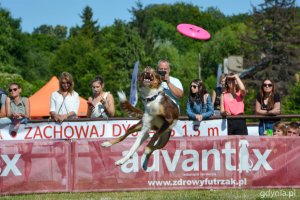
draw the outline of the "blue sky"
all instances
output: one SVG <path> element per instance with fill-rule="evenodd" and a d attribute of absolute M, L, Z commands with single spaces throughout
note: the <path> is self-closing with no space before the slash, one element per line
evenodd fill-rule
<path fill-rule="evenodd" d="M 0 0 L 1 7 L 8 9 L 11 13 L 13 18 L 21 18 L 22 22 L 21 25 L 23 31 L 32 33 L 33 29 L 43 24 L 52 25 L 64 25 L 70 28 L 71 27 L 77 25 L 81 25 L 80 15 L 84 7 L 88 5 L 93 9 L 94 15 L 94 20 L 98 20 L 100 27 L 111 25 L 115 19 L 125 20 L 126 22 L 131 20 L 131 15 L 128 10 L 129 9 L 135 6 L 135 0 Z M 263 0 L 187 0 L 182 2 L 191 3 L 203 9 L 211 6 L 219 8 L 224 14 L 229 15 L 249 12 L 252 10 L 250 4 L 257 5 L 263 2 Z M 146 6 L 150 4 L 165 3 L 169 4 L 177 2 L 173 0 L 142 0 L 143 5 Z M 297 5 L 299 6 L 299 0 L 297 0 Z"/>

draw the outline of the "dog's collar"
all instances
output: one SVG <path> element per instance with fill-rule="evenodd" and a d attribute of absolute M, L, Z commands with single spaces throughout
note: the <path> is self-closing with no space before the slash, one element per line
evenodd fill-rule
<path fill-rule="evenodd" d="M 147 98 L 142 98 L 143 101 L 147 103 L 152 101 L 156 99 L 162 92 L 161 90 L 160 92 L 159 92 L 155 95 L 151 97 Z"/>

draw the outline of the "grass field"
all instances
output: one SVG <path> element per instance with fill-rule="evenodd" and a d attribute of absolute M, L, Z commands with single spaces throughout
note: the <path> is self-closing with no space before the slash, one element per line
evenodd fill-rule
<path fill-rule="evenodd" d="M 300 199 L 300 189 L 263 189 L 251 190 L 232 189 L 230 190 L 192 190 L 170 191 L 147 191 L 125 192 L 114 192 L 80 193 L 58 193 L 36 194 L 21 195 L 7 196 L 1 196 L 0 199 L 19 200 L 76 200 L 137 200 L 153 200 L 192 200 L 197 199 L 220 200 L 226 199 L 231 200 L 251 200 L 264 199 L 268 200 L 295 199 Z"/>

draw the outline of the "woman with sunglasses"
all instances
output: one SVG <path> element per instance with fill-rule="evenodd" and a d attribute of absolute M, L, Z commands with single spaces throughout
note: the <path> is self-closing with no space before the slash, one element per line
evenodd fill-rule
<path fill-rule="evenodd" d="M 237 74 L 230 73 L 230 74 L 226 76 L 226 80 L 225 85 L 226 89 L 224 93 L 222 93 L 220 102 L 221 114 L 222 116 L 241 115 L 245 114 L 244 113 L 244 104 L 243 99 L 246 94 L 245 86 Z M 241 119 L 238 118 L 234 119 L 227 119 L 228 129 L 228 135 L 248 135 L 248 132 L 245 119 Z"/>
<path fill-rule="evenodd" d="M 273 81 L 269 79 L 264 79 L 261 86 L 260 91 L 257 95 L 256 100 L 256 114 L 261 115 L 268 116 L 272 116 L 277 115 L 281 113 L 280 104 L 280 97 L 276 90 L 275 86 L 274 81 Z M 259 135 L 265 135 L 265 130 L 266 132 L 269 128 L 271 131 L 275 122 L 280 121 L 280 119 L 261 119 L 259 123 Z"/>
<path fill-rule="evenodd" d="M 91 82 L 92 92 L 93 90 L 93 96 L 88 98 L 88 106 L 87 117 L 94 118 L 106 118 L 114 116 L 115 112 L 114 100 L 113 95 L 109 92 L 105 92 L 104 89 L 104 81 L 102 77 L 98 76 L 96 76 Z"/>
<path fill-rule="evenodd" d="M 203 82 L 199 79 L 195 79 L 191 82 L 190 87 L 188 99 L 186 111 L 187 112 L 187 116 L 192 120 L 201 121 L 207 119 L 212 116 L 214 111 L 212 103 L 211 98 L 205 87 Z"/>
<path fill-rule="evenodd" d="M 12 137 L 16 137 L 20 124 L 24 124 L 28 123 L 28 119 L 30 118 L 30 104 L 28 98 L 24 97 L 21 97 L 22 88 L 21 88 L 20 84 L 16 83 L 13 83 L 9 85 L 8 93 L 9 92 L 8 96 L 6 99 L 5 105 L 7 117 L 11 118 L 11 124 L 9 128 L 9 131 Z M 31 157 L 33 156 L 31 155 L 33 144 L 31 143 L 24 143 L 16 145 L 19 151 L 19 152 L 22 156 L 22 160 L 23 160 L 25 164 L 24 171 L 24 181 L 28 183 L 31 170 L 32 162 Z"/>
<path fill-rule="evenodd" d="M 52 93 L 50 100 L 50 114 L 52 118 L 53 119 L 57 122 L 63 122 L 64 120 L 77 117 L 79 106 L 79 97 L 78 93 L 74 91 L 74 83 L 73 78 L 71 74 L 67 72 L 63 72 L 60 76 L 59 81 L 59 90 Z"/>
<path fill-rule="evenodd" d="M 12 121 L 13 124 L 27 123 L 30 116 L 30 106 L 28 98 L 22 97 L 21 98 L 21 93 L 22 91 L 21 86 L 17 83 L 14 83 L 10 84 L 8 91 L 9 93 L 9 95 L 6 99 L 6 107 L 5 105 L 7 117 L 9 117 Z"/>

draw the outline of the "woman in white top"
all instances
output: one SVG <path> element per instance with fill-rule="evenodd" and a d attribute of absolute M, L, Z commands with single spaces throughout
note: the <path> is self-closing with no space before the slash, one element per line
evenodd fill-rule
<path fill-rule="evenodd" d="M 59 80 L 59 91 L 56 91 L 52 93 L 50 100 L 50 114 L 52 118 L 53 119 L 58 122 L 63 122 L 64 120 L 77 117 L 79 106 L 79 97 L 78 93 L 74 91 L 74 83 L 73 78 L 71 74 L 67 72 L 63 72 L 60 77 Z"/>
<path fill-rule="evenodd" d="M 88 98 L 88 106 L 87 117 L 94 118 L 106 118 L 114 116 L 115 112 L 114 100 L 113 96 L 110 92 L 106 92 L 102 89 L 104 89 L 104 81 L 102 77 L 98 76 L 96 76 L 94 80 L 91 81 L 91 85 L 93 93 L 93 96 Z"/>

